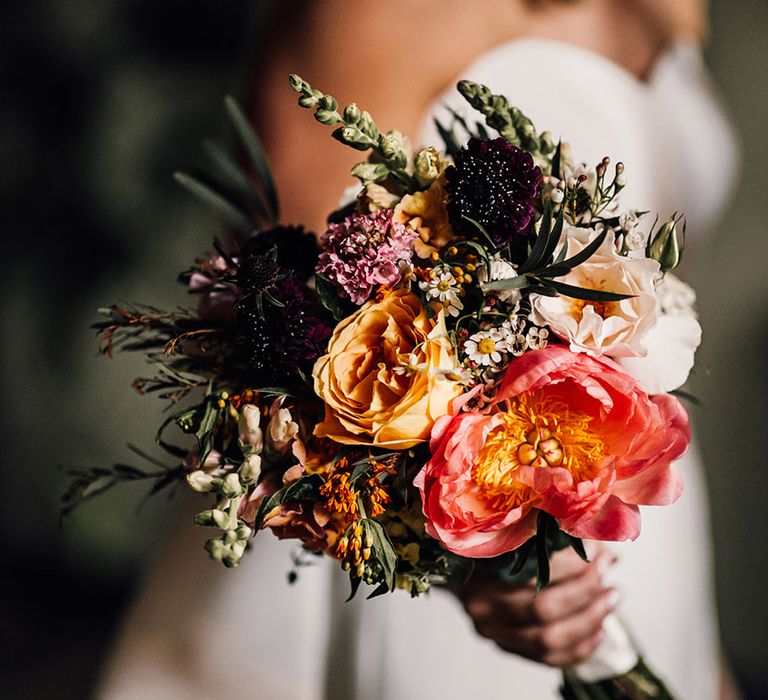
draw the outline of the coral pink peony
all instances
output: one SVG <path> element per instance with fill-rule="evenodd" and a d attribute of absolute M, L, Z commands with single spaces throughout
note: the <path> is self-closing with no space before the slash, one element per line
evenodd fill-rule
<path fill-rule="evenodd" d="M 678 401 L 669 395 L 650 396 L 614 362 L 574 353 L 561 346 L 551 346 L 546 349 L 526 354 L 510 363 L 491 414 L 461 413 L 441 418 L 432 429 L 431 457 L 414 482 L 421 492 L 427 532 L 454 553 L 470 557 L 494 557 L 518 547 L 535 533 L 537 510 L 554 515 L 563 531 L 577 537 L 601 540 L 635 539 L 640 531 L 639 505 L 664 505 L 675 501 L 682 491 L 682 481 L 670 463 L 685 453 L 691 437 L 686 413 Z"/>

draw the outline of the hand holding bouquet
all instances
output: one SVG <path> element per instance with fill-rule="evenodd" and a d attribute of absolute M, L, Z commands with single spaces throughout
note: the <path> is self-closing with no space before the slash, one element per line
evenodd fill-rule
<path fill-rule="evenodd" d="M 138 391 L 158 393 L 179 408 L 161 425 L 157 442 L 177 463 L 157 473 L 131 468 L 76 471 L 67 508 L 123 478 L 156 478 L 155 490 L 181 479 L 211 500 L 195 521 L 221 531 L 205 545 L 211 557 L 232 568 L 238 564 L 252 535 L 267 528 L 279 537 L 298 540 L 305 551 L 329 555 L 349 572 L 353 596 L 363 582 L 373 587 L 371 597 L 401 588 L 417 596 L 435 584 L 463 585 L 477 570 L 512 582 L 536 577 L 539 587 L 547 585 L 551 552 L 569 546 L 586 559 L 582 539 L 620 542 L 640 535 L 640 505 L 672 504 L 683 488 L 673 465 L 691 441 L 686 412 L 669 392 L 685 382 L 699 337 L 691 290 L 670 274 L 682 255 L 685 229 L 680 216 L 646 230 L 643 213 L 619 208 L 625 168 L 605 158 L 592 170 L 572 162 L 565 144 L 556 144 L 502 97 L 465 80 L 458 89 L 486 121 L 475 125 L 454 114 L 454 123 L 438 125 L 445 144 L 414 151 L 400 132 L 381 133 L 368 113 L 351 104 L 341 111 L 334 98 L 291 76 L 300 103 L 342 143 L 370 154 L 351 171 L 360 184 L 352 198 L 329 216 L 329 227 L 320 239 L 298 227 L 278 225 L 277 198 L 257 139 L 233 100 L 227 107 L 250 163 L 246 169 L 215 147 L 209 149 L 217 173 L 202 178 L 179 174 L 179 181 L 222 211 L 232 226 L 232 240 L 200 259 L 181 278 L 198 298 L 197 311 L 163 312 L 150 307 L 111 307 L 99 328 L 105 353 L 117 346 L 147 352 L 157 374 L 136 381 Z M 577 674 L 566 674 L 565 696 L 664 697 L 662 685 L 634 654 L 628 667 L 612 669 L 610 687 L 582 683 Z M 682 358 L 669 372 L 649 372 L 659 349 L 673 344 Z M 194 439 L 193 446 L 170 442 L 170 428 Z"/>

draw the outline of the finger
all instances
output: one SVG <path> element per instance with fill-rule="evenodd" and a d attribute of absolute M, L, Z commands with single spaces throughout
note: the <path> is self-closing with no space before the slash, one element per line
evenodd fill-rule
<path fill-rule="evenodd" d="M 585 609 L 603 594 L 607 590 L 602 581 L 601 569 L 596 565 L 591 565 L 579 577 L 572 577 L 560 583 L 541 591 L 533 597 L 527 610 L 528 616 L 527 623 L 552 623 L 565 618 L 571 617 Z"/>
<path fill-rule="evenodd" d="M 598 633 L 607 614 L 614 610 L 618 602 L 618 592 L 614 589 L 609 589 L 583 610 L 569 617 L 547 625 L 520 631 L 521 636 L 529 636 L 535 646 L 539 647 L 543 653 L 562 652 L 573 649 L 582 642 Z"/>
<path fill-rule="evenodd" d="M 615 608 L 618 602 L 618 592 L 610 588 L 606 593 L 602 594 L 587 607 L 578 613 L 555 623 L 517 628 L 510 626 L 505 627 L 498 623 L 494 626 L 485 624 L 483 634 L 505 647 L 532 658 L 542 659 L 573 651 L 580 643 L 599 633 L 605 616 Z"/>
<path fill-rule="evenodd" d="M 617 556 L 597 543 L 589 547 L 589 561 L 584 561 L 573 548 L 561 550 L 553 554 L 550 559 L 550 585 L 564 581 L 575 576 L 579 576 L 584 570 L 600 561 L 605 562 L 605 565 L 609 565 L 617 560 Z"/>
<path fill-rule="evenodd" d="M 542 663 L 552 666 L 562 668 L 576 665 L 587 661 L 593 654 L 606 634 L 602 628 L 597 633 L 583 640 L 574 647 L 568 650 L 554 653 L 547 655 L 541 659 Z"/>

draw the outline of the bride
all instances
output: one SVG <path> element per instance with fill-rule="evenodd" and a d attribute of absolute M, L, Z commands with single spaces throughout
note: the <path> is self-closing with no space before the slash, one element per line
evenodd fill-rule
<path fill-rule="evenodd" d="M 376 699 L 503 697 L 537 700 L 557 697 L 558 670 L 588 657 L 600 643 L 604 617 L 614 609 L 624 618 L 649 662 L 682 700 L 736 697 L 720 664 L 711 585 L 707 514 L 698 458 L 694 449 L 678 464 L 687 484 L 684 495 L 674 507 L 643 511 L 643 533 L 636 543 L 595 550 L 588 566 L 566 551 L 553 558 L 553 584 L 535 597 L 530 586 L 510 587 L 478 579 L 458 597 L 440 589 L 415 602 L 403 594 L 344 604 L 347 583 L 332 561 L 303 568 L 295 586 L 285 584 L 292 546 L 261 534 L 237 571 L 228 571 L 209 561 L 185 521 L 139 596 L 117 644 L 98 697 L 105 700 L 349 698 Z M 356 99 L 384 128 L 399 128 L 420 144 L 440 143 L 431 120 L 449 121 L 448 109 L 465 110 L 453 87 L 458 78 L 469 78 L 505 95 L 540 127 L 569 140 L 574 158 L 596 164 L 606 153 L 626 163 L 627 185 L 621 201 L 667 216 L 678 209 L 686 212 L 693 245 L 719 210 L 734 163 L 732 137 L 712 95 L 697 47 L 706 30 L 701 0 L 421 0 L 292 2 L 279 2 L 274 29 L 260 51 L 251 94 L 254 119 L 270 154 L 286 223 L 302 222 L 322 232 L 324 214 L 335 207 L 357 155 L 328 138 L 295 104 L 286 76 L 295 71 L 345 103 Z"/>

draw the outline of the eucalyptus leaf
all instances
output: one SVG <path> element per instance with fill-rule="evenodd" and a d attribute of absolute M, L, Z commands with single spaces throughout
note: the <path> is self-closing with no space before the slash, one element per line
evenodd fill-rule
<path fill-rule="evenodd" d="M 369 600 L 378 597 L 387 593 L 391 590 L 386 582 L 382 582 L 365 598 Z"/>

